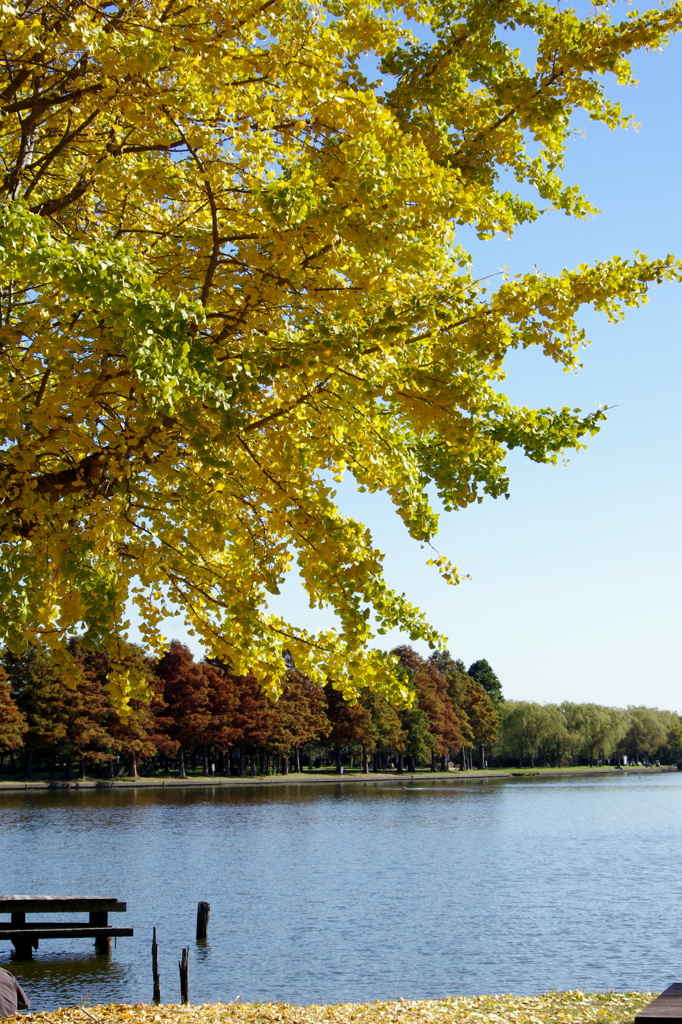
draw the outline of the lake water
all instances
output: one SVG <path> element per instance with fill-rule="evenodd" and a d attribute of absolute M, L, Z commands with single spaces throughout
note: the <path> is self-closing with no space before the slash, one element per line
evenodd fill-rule
<path fill-rule="evenodd" d="M 128 913 L 111 916 L 111 923 L 135 926 L 135 937 L 119 939 L 111 958 L 96 956 L 90 940 L 45 940 L 32 963 L 11 961 L 11 944 L 0 941 L 0 966 L 11 968 L 30 994 L 35 1010 L 76 1003 L 151 1001 L 151 932 L 157 926 L 163 1002 L 179 1002 L 178 959 L 183 946 L 190 946 L 191 1001 L 284 1001 L 300 1003 L 441 997 L 446 994 L 536 993 L 552 989 L 659 990 L 682 977 L 682 773 L 508 780 L 374 785 L 319 785 L 194 789 L 20 793 L 0 792 L 0 892 L 105 895 L 127 900 Z M 211 902 L 209 942 L 201 947 L 193 940 L 198 900 Z"/>

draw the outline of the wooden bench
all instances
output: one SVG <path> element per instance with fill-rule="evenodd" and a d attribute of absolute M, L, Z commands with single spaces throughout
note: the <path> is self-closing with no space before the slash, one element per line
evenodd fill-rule
<path fill-rule="evenodd" d="M 38 948 L 40 939 L 90 937 L 95 939 L 95 945 L 98 953 L 111 953 L 111 937 L 133 936 L 133 927 L 111 927 L 108 922 L 108 913 L 113 912 L 126 912 L 127 904 L 113 898 L 95 897 L 44 896 L 0 896 L 0 913 L 11 914 L 9 921 L 0 921 L 0 940 L 10 940 L 14 946 L 16 958 L 31 959 L 33 950 Z M 88 912 L 88 921 L 58 922 L 52 921 L 26 922 L 26 914 Z"/>
<path fill-rule="evenodd" d="M 644 1024 L 672 1024 L 676 1021 L 682 1022 L 682 983 L 676 983 L 671 985 L 661 994 L 636 1015 L 635 1021 Z"/>

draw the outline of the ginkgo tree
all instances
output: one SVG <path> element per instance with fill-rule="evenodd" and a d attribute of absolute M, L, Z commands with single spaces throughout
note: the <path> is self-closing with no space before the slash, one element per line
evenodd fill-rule
<path fill-rule="evenodd" d="M 390 657 L 371 648 L 372 632 L 397 627 L 414 639 L 442 643 L 420 612 L 384 580 L 381 554 L 364 525 L 339 512 L 333 482 L 349 473 L 362 489 L 387 492 L 411 536 L 428 545 L 438 530 L 429 487 L 449 510 L 507 492 L 505 453 L 516 447 L 538 462 L 552 461 L 596 431 L 605 411 L 513 408 L 500 389 L 508 350 L 536 345 L 551 359 L 571 369 L 584 338 L 576 316 L 586 304 L 613 318 L 644 300 L 650 284 L 681 275 L 674 258 L 618 257 L 551 276 L 525 272 L 494 285 L 476 280 L 457 232 L 474 229 L 482 239 L 513 230 L 549 207 L 582 218 L 592 209 L 577 187 L 562 180 L 562 157 L 578 110 L 613 128 L 628 122 L 604 88 L 631 80 L 629 53 L 661 46 L 682 24 L 680 2 L 641 13 L 596 1 L 584 14 L 542 0 L 326 0 L 3 0 L 0 10 L 0 151 L 4 176 L 0 204 L 0 632 L 12 652 L 38 640 L 60 651 L 76 631 L 86 647 L 104 647 L 114 668 L 110 684 L 121 704 L 143 684 L 123 654 L 127 607 L 137 606 L 148 647 L 160 650 L 162 617 L 178 607 L 210 653 L 278 692 L 286 649 L 299 669 L 352 695 L 357 685 L 373 686 L 398 701 L 405 693 Z M 338 628 L 314 634 L 267 612 L 267 602 L 296 564 L 313 604 L 335 611 Z M 457 570 L 436 552 L 430 560 L 453 583 Z"/>

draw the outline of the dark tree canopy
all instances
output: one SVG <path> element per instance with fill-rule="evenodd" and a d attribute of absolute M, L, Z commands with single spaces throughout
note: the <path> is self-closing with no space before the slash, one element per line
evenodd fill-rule
<path fill-rule="evenodd" d="M 501 683 L 496 674 L 486 659 L 481 659 L 474 662 L 468 669 L 468 673 L 474 680 L 480 684 L 492 700 L 494 705 L 497 706 L 504 700 Z"/>

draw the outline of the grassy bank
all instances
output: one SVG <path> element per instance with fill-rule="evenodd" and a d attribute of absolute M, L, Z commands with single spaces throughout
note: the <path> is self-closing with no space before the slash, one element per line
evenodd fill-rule
<path fill-rule="evenodd" d="M 25 1014 L 8 1020 L 34 1021 L 38 1024 L 168 1024 L 631 1024 L 637 1012 L 655 997 L 652 993 L 621 993 L 587 994 L 575 990 L 529 997 L 503 996 L 454 997 L 441 1000 L 419 1001 L 404 1000 L 364 1004 L 312 1005 L 217 1003 L 192 1006 L 164 1005 L 117 1005 L 67 1008 L 45 1013 Z"/>
<path fill-rule="evenodd" d="M 213 778 L 192 772 L 182 780 L 175 773 L 162 773 L 134 778 L 123 775 L 111 780 L 91 777 L 66 781 L 36 774 L 30 782 L 17 776 L 0 775 L 0 790 L 123 788 L 138 787 L 193 786 L 235 786 L 271 784 L 280 785 L 318 783 L 369 783 L 390 782 L 405 785 L 421 782 L 503 779 L 518 777 L 586 775 L 619 775 L 641 773 L 647 774 L 676 771 L 676 767 L 667 765 L 658 767 L 628 766 L 620 773 L 609 765 L 598 767 L 581 766 L 558 768 L 496 769 L 441 772 L 432 772 L 426 769 L 411 773 L 388 772 L 363 774 L 360 769 L 346 770 L 339 776 L 333 768 L 325 768 L 309 772 L 242 777 L 217 775 Z"/>

